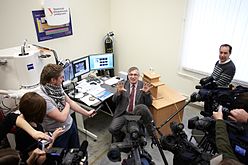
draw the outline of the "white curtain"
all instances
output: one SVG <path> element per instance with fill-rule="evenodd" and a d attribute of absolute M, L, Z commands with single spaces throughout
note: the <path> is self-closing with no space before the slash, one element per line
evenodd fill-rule
<path fill-rule="evenodd" d="M 222 44 L 229 44 L 234 48 L 230 57 L 235 64 L 236 68 L 236 73 L 234 79 L 242 83 L 248 83 L 248 0 L 188 0 L 188 6 L 187 13 L 185 21 L 185 27 L 183 43 L 182 57 L 182 68 L 190 71 L 199 73 L 208 74 L 212 73 L 215 63 L 218 59 L 219 53 L 219 46 Z"/>

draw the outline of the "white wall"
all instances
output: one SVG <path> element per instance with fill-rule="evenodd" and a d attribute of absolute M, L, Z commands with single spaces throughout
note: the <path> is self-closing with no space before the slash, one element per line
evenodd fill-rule
<path fill-rule="evenodd" d="M 21 45 L 25 37 L 30 43 L 34 43 L 54 49 L 60 57 L 72 59 L 90 54 L 104 51 L 103 42 L 103 37 L 107 32 L 112 31 L 115 33 L 114 47 L 116 64 L 116 73 L 119 71 L 126 71 L 130 66 L 135 65 L 139 67 L 141 71 L 147 71 L 149 67 L 153 67 L 156 73 L 161 74 L 161 80 L 170 86 L 185 94 L 191 94 L 194 90 L 194 85 L 198 82 L 179 75 L 180 57 L 180 52 L 182 40 L 184 16 L 187 0 L 69 0 L 69 4 L 71 9 L 73 32 L 72 36 L 41 42 L 38 43 L 32 16 L 32 10 L 36 10 L 41 9 L 41 1 L 35 0 L 27 0 L 23 1 L 17 0 L 3 0 L 0 7 L 1 28 L 0 33 L 1 38 L 0 43 L 0 49 Z"/>
<path fill-rule="evenodd" d="M 155 72 L 161 75 L 161 80 L 170 86 L 185 94 L 191 94 L 194 90 L 195 81 L 183 77 L 178 74 L 180 65 L 180 52 L 182 39 L 184 18 L 186 6 L 186 0 L 111 0 L 111 25 L 112 29 L 115 33 L 115 53 L 117 60 L 117 70 L 122 70 L 126 71 L 130 66 L 134 65 L 139 67 L 141 71 L 148 71 L 149 67 L 153 67 Z"/>
<path fill-rule="evenodd" d="M 66 37 L 40 42 L 38 42 L 37 38 L 33 19 L 32 14 L 32 10 L 39 10 L 42 8 L 41 4 L 41 0 L 27 0 L 23 1 L 17 0 L 4 0 L 1 2 L 0 11 L 1 27 L 0 34 L 1 38 L 0 43 L 0 49 L 16 46 L 22 45 L 24 39 L 28 39 L 28 42 L 48 47 L 55 50 L 60 57 L 73 59 L 74 58 L 87 55 L 91 53 L 104 52 L 103 41 L 104 35 L 109 31 L 110 19 L 110 9 L 109 0 L 68 0 L 71 11 L 73 34 L 74 35 Z"/>
<path fill-rule="evenodd" d="M 20 46 L 23 42 L 24 39 L 27 39 L 29 43 L 32 43 L 50 48 L 55 50 L 60 58 L 66 59 L 67 58 L 72 60 L 79 57 L 94 53 L 99 53 L 104 52 L 104 36 L 109 32 L 110 24 L 110 4 L 109 0 L 68 0 L 71 12 L 73 35 L 61 38 L 40 42 L 38 42 L 34 23 L 32 14 L 32 10 L 38 10 L 42 9 L 41 0 L 27 0 L 23 1 L 17 0 L 2 0 L 0 7 L 0 16 L 1 24 L 0 37 L 1 35 L 0 44 L 0 49 L 3 49 L 11 47 Z M 1 80 L 2 82 L 9 80 Z M 1 81 L 0 83 L 0 90 L 1 88 Z M 14 83 L 12 81 L 8 83 Z M 52 62 L 54 61 L 52 57 Z"/>

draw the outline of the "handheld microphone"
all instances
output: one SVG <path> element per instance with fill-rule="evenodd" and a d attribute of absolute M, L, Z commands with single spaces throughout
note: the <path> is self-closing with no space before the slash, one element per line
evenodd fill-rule
<path fill-rule="evenodd" d="M 143 104 L 138 104 L 140 105 L 135 106 L 134 110 L 134 114 L 137 115 L 141 116 L 141 118 L 140 119 L 146 128 L 149 135 L 152 136 L 154 131 L 155 131 L 154 124 L 155 126 L 152 115 L 150 111 L 147 106 Z"/>

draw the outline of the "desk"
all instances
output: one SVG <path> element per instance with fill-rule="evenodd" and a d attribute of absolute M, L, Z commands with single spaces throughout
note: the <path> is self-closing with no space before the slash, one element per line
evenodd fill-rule
<path fill-rule="evenodd" d="M 83 118 L 82 114 L 77 113 L 75 114 L 76 118 L 77 126 L 78 130 L 84 133 L 89 136 L 95 140 L 97 140 L 97 136 L 91 132 L 86 129 L 85 130 Z M 89 108 L 88 107 L 84 107 L 86 106 L 78 102 L 79 105 L 85 109 Z"/>
<path fill-rule="evenodd" d="M 182 108 L 185 104 L 186 97 L 182 96 L 180 93 L 175 90 L 171 88 L 166 85 L 163 85 L 159 87 L 158 94 L 158 95 L 162 97 L 157 98 L 159 99 L 154 99 L 150 110 L 152 114 L 157 127 L 164 123 L 168 118 L 178 110 Z M 167 135 L 171 133 L 170 126 L 170 122 L 174 121 L 178 122 L 182 122 L 183 112 L 182 110 L 179 114 L 178 114 L 170 121 L 159 130 L 165 135 Z"/>
<path fill-rule="evenodd" d="M 94 109 L 92 108 L 96 109 L 98 108 L 103 111 L 102 112 L 106 113 L 111 116 L 113 116 L 113 112 L 110 107 L 107 101 L 108 98 L 109 100 L 109 97 L 104 98 L 104 97 L 101 97 L 101 99 L 103 98 L 103 100 L 97 100 L 99 101 L 94 104 L 89 106 L 84 103 L 86 102 L 83 102 L 82 98 L 75 98 L 72 92 L 75 92 L 73 91 L 69 93 L 68 96 L 75 101 L 82 107 L 87 110 Z M 78 128 L 79 132 L 80 131 L 91 137 L 95 140 L 97 140 L 97 136 L 91 132 L 86 129 L 85 130 L 83 116 L 81 114 L 77 113 L 75 114 Z M 115 89 L 112 89 L 114 88 L 105 84 L 101 84 L 101 87 L 104 88 L 106 89 L 104 90 L 111 92 L 112 94 L 114 90 L 115 92 Z M 101 109 L 102 105 L 106 106 L 106 107 L 109 112 L 109 113 Z M 84 96 L 83 94 L 82 96 Z"/>

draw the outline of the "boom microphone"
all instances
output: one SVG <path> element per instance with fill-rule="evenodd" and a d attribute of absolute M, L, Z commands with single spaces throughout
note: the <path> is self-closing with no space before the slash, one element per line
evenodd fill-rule
<path fill-rule="evenodd" d="M 143 104 L 138 104 L 140 105 L 135 106 L 134 110 L 134 114 L 137 115 L 141 116 L 140 121 L 142 121 L 142 122 L 146 128 L 149 135 L 152 136 L 154 131 L 155 131 L 153 118 L 151 113 L 147 106 Z"/>

